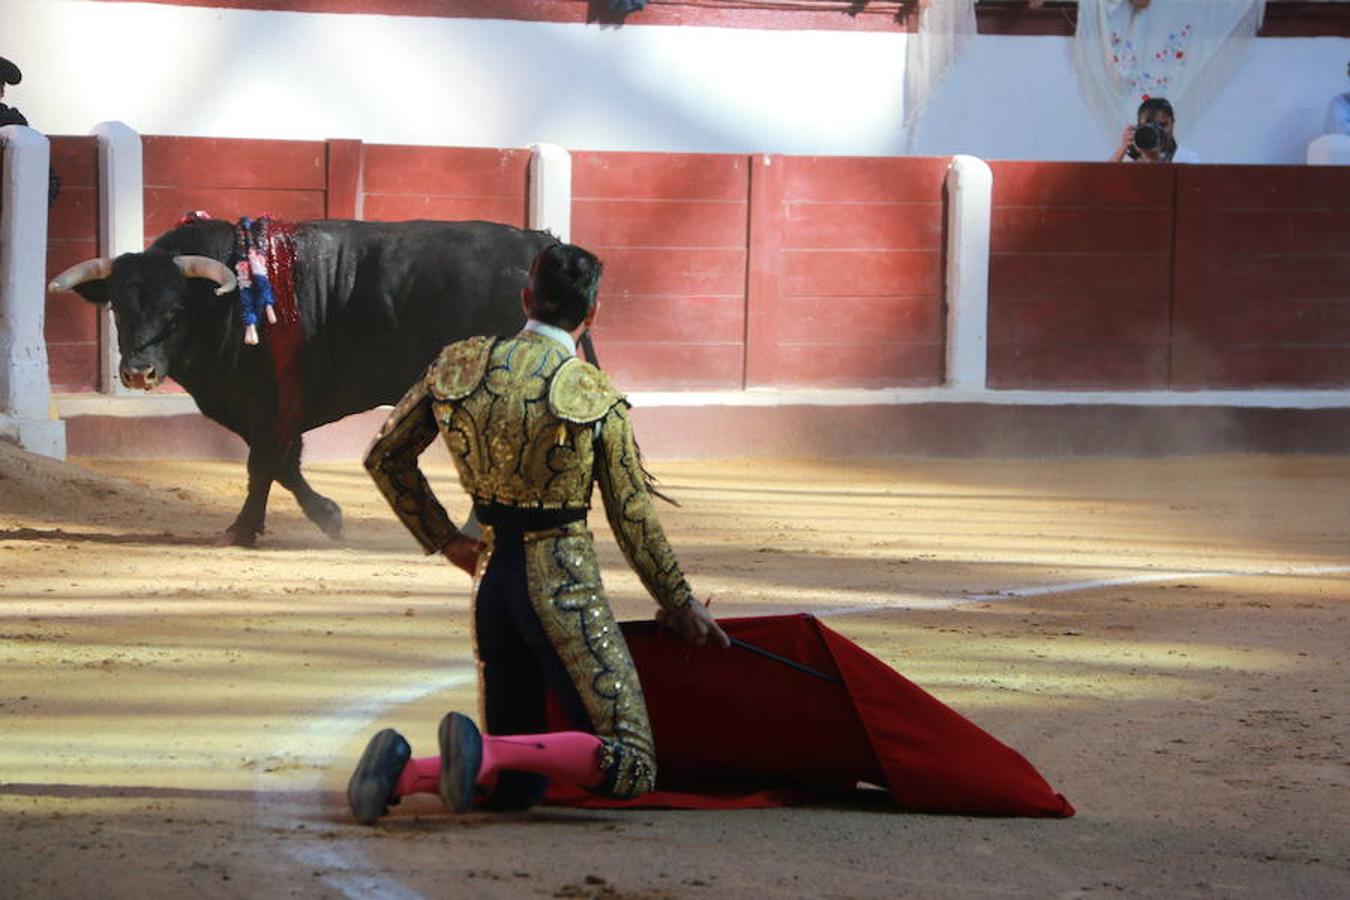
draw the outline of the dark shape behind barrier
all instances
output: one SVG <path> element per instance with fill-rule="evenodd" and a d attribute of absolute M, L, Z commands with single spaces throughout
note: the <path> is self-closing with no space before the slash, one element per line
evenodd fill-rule
<path fill-rule="evenodd" d="M 884 786 L 897 806 L 903 810 L 981 815 L 1064 817 L 1075 814 L 1072 805 L 1052 788 L 1026 759 L 811 615 L 720 620 L 728 636 L 827 676 L 829 680 L 744 648 L 695 648 L 644 621 L 622 624 L 638 668 L 651 717 L 658 758 L 658 791 L 629 801 L 612 801 L 556 785 L 549 795 L 552 802 L 595 807 L 660 806 L 683 808 L 736 808 L 787 805 L 855 791 L 859 782 Z M 557 714 L 554 727 L 568 727 Z"/>

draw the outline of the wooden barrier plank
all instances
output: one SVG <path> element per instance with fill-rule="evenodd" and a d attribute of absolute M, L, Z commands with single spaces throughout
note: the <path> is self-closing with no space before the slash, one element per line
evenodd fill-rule
<path fill-rule="evenodd" d="M 745 283 L 745 301 L 746 317 L 743 386 L 760 386 L 774 383 L 777 369 L 777 306 L 783 289 L 784 187 L 785 157 L 758 155 L 750 159 L 748 210 L 748 252 Z"/>
<path fill-rule="evenodd" d="M 98 248 L 96 236 L 90 235 L 77 240 L 73 239 L 57 241 L 49 241 L 46 269 L 47 279 L 51 278 L 75 264 L 98 255 Z"/>
<path fill-rule="evenodd" d="M 593 248 L 628 247 L 745 247 L 747 230 L 746 204 L 742 201 L 671 200 L 623 199 L 578 199 L 572 205 L 572 238 L 579 244 Z"/>
<path fill-rule="evenodd" d="M 1350 209 L 1253 210 L 1233 210 L 1211 211 L 1203 237 L 1204 245 L 1192 249 L 1197 253 L 1219 253 L 1226 257 L 1238 256 L 1271 257 L 1341 256 L 1350 252 Z"/>
<path fill-rule="evenodd" d="M 745 250 L 731 248 L 686 248 L 675 254 L 666 248 L 614 248 L 604 250 L 605 274 L 601 289 L 602 298 L 628 294 L 707 294 L 727 296 L 740 295 L 744 285 L 746 257 Z"/>
<path fill-rule="evenodd" d="M 991 387 L 1005 389 L 1072 389 L 1093 390 L 1122 389 L 1164 389 L 1167 385 L 1168 346 L 1164 344 L 1069 344 L 1058 342 L 1051 345 L 1009 344 L 991 344 L 989 348 L 989 383 Z"/>
<path fill-rule="evenodd" d="M 795 156 L 785 158 L 785 197 L 790 203 L 823 202 L 868 203 L 890 202 L 936 204 L 941 202 L 941 192 L 949 162 L 947 157 L 871 157 Z"/>
<path fill-rule="evenodd" d="M 47 349 L 51 387 L 54 392 L 85 392 L 96 391 L 98 387 L 98 348 L 95 342 L 81 342 L 69 343 L 48 341 Z"/>
<path fill-rule="evenodd" d="M 1171 322 L 1174 167 L 1138 167 L 1102 164 L 993 162 L 994 180 L 990 267 L 989 384 L 997 387 L 1125 389 L 1166 385 Z"/>
<path fill-rule="evenodd" d="M 940 263 L 941 251 L 935 248 L 930 250 L 900 250 L 866 251 L 848 249 L 809 251 L 784 251 L 782 291 L 785 295 L 898 297 L 927 296 L 935 299 L 941 296 L 943 281 Z"/>
<path fill-rule="evenodd" d="M 1170 260 L 1166 255 L 1150 256 L 1107 256 L 1095 254 L 992 254 L 990 262 L 990 305 L 1021 299 L 1057 300 L 1069 302 L 1118 301 L 1166 302 L 1170 295 Z"/>
<path fill-rule="evenodd" d="M 1179 174 L 1172 365 L 1174 385 L 1187 388 L 1308 387 L 1350 387 L 1350 242 L 1350 218 L 1342 198 L 1350 194 L 1350 174 L 1337 167 L 1182 167 Z"/>
<path fill-rule="evenodd" d="M 144 193 L 144 209 L 147 244 L 162 233 L 176 227 L 183 214 L 193 210 L 204 209 L 217 219 L 232 220 L 245 216 L 256 218 L 265 215 L 297 221 L 324 218 L 325 202 L 323 191 L 255 189 L 234 189 L 226 187 L 184 186 L 171 188 L 147 187 Z"/>
<path fill-rule="evenodd" d="M 594 329 L 597 341 L 602 340 L 690 343 L 738 343 L 744 340 L 744 306 L 740 295 L 715 296 L 701 295 L 654 295 L 626 294 L 602 299 L 601 311 Z"/>
<path fill-rule="evenodd" d="M 449 221 L 483 220 L 525 227 L 526 212 L 523 199 L 503 196 L 493 197 L 460 197 L 445 195 L 385 195 L 366 195 L 364 199 L 364 219 L 371 221 L 404 221 L 422 219 Z"/>
<path fill-rule="evenodd" d="M 1179 305 L 1248 302 L 1266 303 L 1293 300 L 1350 300 L 1350 256 L 1232 256 L 1202 255 L 1187 250 L 1184 255 L 1185 265 L 1178 264 L 1178 275 L 1183 277 L 1189 291 L 1178 296 Z"/>
<path fill-rule="evenodd" d="M 1172 210 L 1168 209 L 1131 208 L 1106 210 L 1078 208 L 1028 207 L 996 207 L 992 214 L 991 253 L 1096 253 L 1104 255 L 1131 254 L 1165 256 L 1171 254 Z"/>
<path fill-rule="evenodd" d="M 1176 321 L 1176 331 L 1191 340 L 1208 340 L 1218 347 L 1245 343 L 1336 344 L 1350 345 L 1350 303 L 1339 300 L 1315 301 L 1292 300 L 1263 303 L 1219 303 L 1193 304 Z"/>
<path fill-rule="evenodd" d="M 785 296 L 780 298 L 775 310 L 777 339 L 784 344 L 813 342 L 835 344 L 849 342 L 859 345 L 907 343 L 942 343 L 944 323 L 940 308 L 927 297 L 815 297 Z"/>
<path fill-rule="evenodd" d="M 628 347 L 618 363 L 631 383 L 651 389 L 695 386 L 740 387 L 745 323 L 744 291 L 747 254 L 748 163 L 745 157 L 717 154 L 580 152 L 573 154 L 573 203 L 572 240 L 600 255 L 607 267 L 600 294 L 602 310 L 596 341 Z M 683 348 L 679 356 L 667 357 L 666 342 Z M 680 371 L 679 366 L 710 366 L 709 372 Z M 607 349 L 601 354 L 607 368 L 614 366 Z"/>
<path fill-rule="evenodd" d="M 816 249 L 846 247 L 854 249 L 903 250 L 928 250 L 941 245 L 944 226 L 944 210 L 941 203 L 806 203 L 790 202 L 785 205 L 784 247 L 788 249 Z"/>
<path fill-rule="evenodd" d="M 724 344 L 652 342 L 625 342 L 604 340 L 597 332 L 596 347 L 602 364 L 620 390 L 720 390 L 737 389 L 741 386 L 743 345 L 738 341 Z"/>
<path fill-rule="evenodd" d="M 1170 332 L 1169 307 L 1165 301 L 1145 302 L 1087 302 L 1068 304 L 1059 301 L 1026 300 L 1002 302 L 990 308 L 990 334 L 997 335 L 999 344 L 1051 346 L 1060 343 L 1135 344 L 1167 344 Z"/>
<path fill-rule="evenodd" d="M 61 178 L 63 187 L 80 187 L 97 189 L 98 185 L 98 154 L 97 137 L 90 135 L 55 135 L 49 137 L 50 157 L 51 166 Z"/>
<path fill-rule="evenodd" d="M 356 219 L 361 205 L 362 175 L 364 155 L 362 141 L 331 139 L 325 142 L 326 152 L 326 180 L 325 217 L 331 219 Z"/>
<path fill-rule="evenodd" d="M 779 368 L 774 382 L 781 387 L 854 388 L 919 387 L 941 384 L 944 349 L 940 344 L 902 343 L 863 345 L 851 341 L 837 344 L 817 342 L 799 344 L 784 342 L 778 346 Z"/>
<path fill-rule="evenodd" d="M 45 307 L 44 332 L 47 341 L 55 343 L 85 343 L 96 344 L 98 339 L 97 308 L 74 292 L 63 292 L 47 295 Z"/>
<path fill-rule="evenodd" d="M 993 173 L 993 204 L 995 208 L 1017 206 L 1102 209 L 1128 207 L 1170 209 L 1175 188 L 1174 166 L 1137 166 L 1097 163 L 995 161 L 989 164 Z"/>
<path fill-rule="evenodd" d="M 48 242 L 82 241 L 98 234 L 98 207 L 99 201 L 97 188 L 78 185 L 67 185 L 63 183 L 56 202 L 48 211 Z"/>
<path fill-rule="evenodd" d="M 1344 210 L 1344 197 L 1350 196 L 1350 171 L 1336 166 L 1245 165 L 1241 166 L 1181 166 L 1179 174 L 1183 176 L 1179 189 L 1203 197 L 1206 205 L 1211 211 L 1228 210 L 1305 209 Z"/>
<path fill-rule="evenodd" d="M 1179 359 L 1174 365 L 1174 384 L 1178 387 L 1192 389 L 1244 389 L 1297 387 L 1322 389 L 1344 387 L 1350 370 L 1350 345 L 1229 345 L 1214 353 L 1214 343 L 1208 342 L 1187 352 L 1187 342 L 1178 340 Z"/>
<path fill-rule="evenodd" d="M 98 139 L 91 135 L 65 136 L 50 136 L 51 164 L 63 182 L 57 200 L 48 212 L 48 235 L 46 275 L 49 279 L 75 264 L 98 255 Z M 44 329 L 48 347 L 49 377 L 55 391 L 91 391 L 97 389 L 98 309 L 72 292 L 46 295 Z"/>
<path fill-rule="evenodd" d="M 145 136 L 142 140 L 144 178 L 147 188 L 171 187 L 216 188 L 231 190 L 248 189 L 325 191 L 326 185 L 325 144 L 320 141 L 290 141 L 161 136 Z"/>
<path fill-rule="evenodd" d="M 469 197 L 507 196 L 525 197 L 530 152 L 522 149 L 468 148 L 367 144 L 364 148 L 364 188 L 367 194 L 439 194 Z"/>
<path fill-rule="evenodd" d="M 738 155 L 579 151 L 572 154 L 574 200 L 606 198 L 629 199 L 689 199 L 745 202 L 747 190 L 748 162 L 746 157 Z"/>
<path fill-rule="evenodd" d="M 777 201 L 763 209 L 763 218 L 774 218 L 775 297 L 765 300 L 761 338 L 770 345 L 761 353 L 762 382 L 784 386 L 868 386 L 927 385 L 941 382 L 943 366 L 943 239 L 945 220 L 943 185 L 949 160 L 922 158 L 785 157 L 780 159 Z"/>

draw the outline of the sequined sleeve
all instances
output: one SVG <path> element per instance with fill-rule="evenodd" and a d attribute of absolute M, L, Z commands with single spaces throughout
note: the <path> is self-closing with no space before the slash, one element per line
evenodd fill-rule
<path fill-rule="evenodd" d="M 626 405 L 618 402 L 602 421 L 596 448 L 597 477 L 609 523 L 621 550 L 651 596 L 665 609 L 673 610 L 689 605 L 692 593 L 658 519 L 647 484 L 647 476 L 641 465 Z"/>
<path fill-rule="evenodd" d="M 431 399 L 424 379 L 421 379 L 405 394 L 381 428 L 365 457 L 365 466 L 398 517 L 428 553 L 441 551 L 458 532 L 432 491 L 417 462 L 422 451 L 438 437 L 438 428 L 433 413 Z"/>

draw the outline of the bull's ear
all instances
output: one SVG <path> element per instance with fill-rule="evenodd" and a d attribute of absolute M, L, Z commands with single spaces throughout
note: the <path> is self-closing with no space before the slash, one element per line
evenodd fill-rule
<path fill-rule="evenodd" d="M 86 300 L 95 304 L 104 305 L 109 302 L 109 296 L 108 283 L 106 279 L 99 279 L 89 281 L 73 286 L 72 290 Z"/>

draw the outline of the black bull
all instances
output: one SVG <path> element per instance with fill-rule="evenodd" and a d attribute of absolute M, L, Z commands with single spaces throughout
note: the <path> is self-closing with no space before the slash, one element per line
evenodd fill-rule
<path fill-rule="evenodd" d="M 295 233 L 295 299 L 302 335 L 298 359 L 301 432 L 400 398 L 446 344 L 475 334 L 512 334 L 524 322 L 520 298 L 533 257 L 556 239 L 547 234 L 488 222 L 411 222 L 389 223 L 328 220 L 297 223 Z M 248 496 L 225 536 L 230 543 L 250 546 L 263 529 L 269 492 L 274 480 L 292 492 L 306 515 L 331 538 L 341 535 L 342 513 L 337 504 L 313 490 L 300 471 L 302 439 L 278 436 L 278 387 L 265 325 L 263 345 L 247 347 L 231 270 L 237 260 L 235 226 L 223 220 L 188 223 L 162 235 L 144 252 L 85 262 L 56 278 L 52 290 L 75 290 L 89 302 L 111 304 L 117 328 L 123 384 L 149 389 L 171 376 L 189 392 L 203 414 L 241 436 L 248 445 Z"/>

